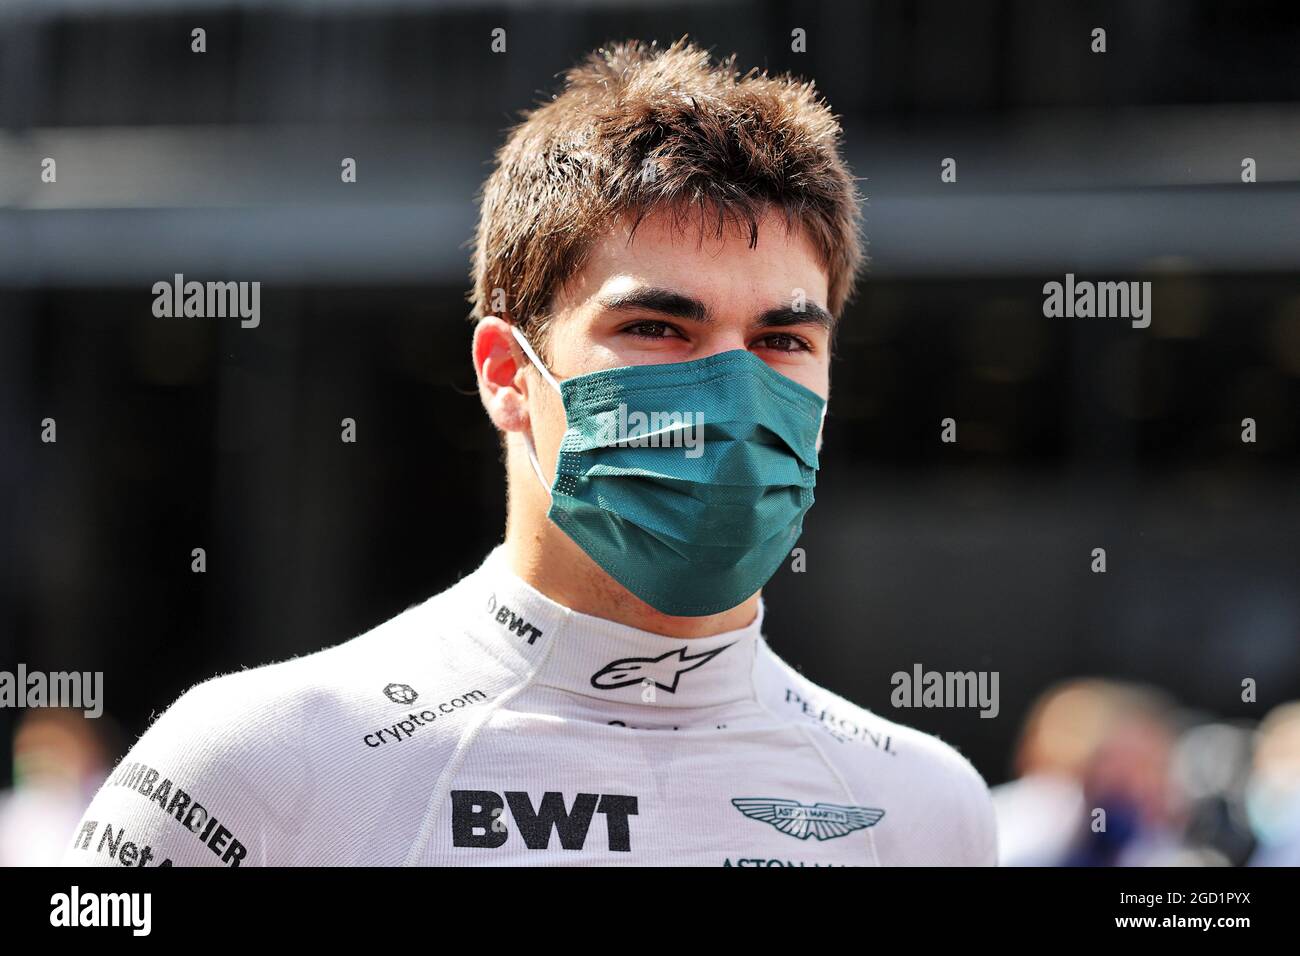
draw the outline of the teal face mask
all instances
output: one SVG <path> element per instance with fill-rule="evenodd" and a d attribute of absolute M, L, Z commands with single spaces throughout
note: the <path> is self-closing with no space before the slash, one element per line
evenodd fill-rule
<path fill-rule="evenodd" d="M 548 517 L 614 579 L 655 609 L 674 616 L 701 616 L 722 612 L 740 604 L 768 582 L 800 536 L 804 516 L 811 506 L 818 462 L 817 443 L 827 404 L 820 396 L 779 373 L 748 351 L 736 350 L 689 362 L 613 368 L 557 382 L 517 329 L 513 330 L 522 349 L 563 399 L 567 423 L 551 486 L 547 485 L 530 435 L 526 440 L 534 470 L 552 497 Z"/>

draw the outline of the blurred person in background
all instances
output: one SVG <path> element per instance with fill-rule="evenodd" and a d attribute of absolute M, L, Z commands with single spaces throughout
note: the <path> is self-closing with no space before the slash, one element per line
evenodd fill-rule
<path fill-rule="evenodd" d="M 1112 713 L 1095 751 L 1084 765 L 1081 781 L 1085 811 L 1072 846 L 1062 861 L 1065 866 L 1149 866 L 1191 863 L 1183 837 L 1186 807 L 1172 777 L 1173 754 L 1180 730 L 1178 710 L 1168 696 L 1156 689 L 1118 683 L 1112 687 Z"/>
<path fill-rule="evenodd" d="M 13 742 L 14 788 L 0 794 L 0 866 L 49 866 L 57 864 L 67 845 L 67 841 L 88 802 L 105 779 L 115 749 L 110 738 L 114 735 L 105 718 L 87 719 L 80 711 L 60 709 L 34 709 L 25 711 L 16 728 Z"/>
<path fill-rule="evenodd" d="M 1251 764 L 1255 729 L 1252 722 L 1203 722 L 1190 728 L 1180 737 L 1175 750 L 1173 777 L 1187 805 L 1186 839 L 1192 855 L 1188 862 L 1214 866 L 1246 864 L 1256 844 L 1247 818 L 1245 792 Z"/>
<path fill-rule="evenodd" d="M 1252 770 L 1246 789 L 1246 802 L 1249 821 L 1260 844 L 1249 861 L 1253 866 L 1300 866 L 1300 702 L 1292 702 L 1277 707 L 1264 718 L 1258 732 Z"/>
<path fill-rule="evenodd" d="M 1078 679 L 1047 690 L 1029 711 L 1015 755 L 1017 779 L 992 790 L 998 821 L 1000 862 L 1014 866 L 1090 865 L 1141 865 L 1158 861 L 1169 862 L 1182 848 L 1179 832 L 1180 803 L 1170 779 L 1171 753 L 1176 738 L 1172 703 L 1154 690 L 1103 679 Z"/>
<path fill-rule="evenodd" d="M 1086 766 L 1099 747 L 1113 717 L 1114 686 L 1103 680 L 1074 680 L 1045 691 L 1031 708 L 1026 718 L 1014 758 L 1016 780 L 993 788 L 992 794 L 998 821 L 999 859 L 1003 866 L 1043 866 L 1059 864 L 1075 837 L 1077 822 L 1083 813 L 1082 777 Z"/>

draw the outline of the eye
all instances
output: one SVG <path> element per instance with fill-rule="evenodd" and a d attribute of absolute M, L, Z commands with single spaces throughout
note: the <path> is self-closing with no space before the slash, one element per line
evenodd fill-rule
<path fill-rule="evenodd" d="M 791 333 L 776 333 L 764 336 L 756 341 L 755 346 L 770 349 L 774 351 L 791 353 L 803 351 L 805 352 L 812 351 L 812 345 L 805 339 Z"/>
<path fill-rule="evenodd" d="M 641 320 L 623 327 L 620 332 L 640 338 L 650 339 L 683 338 L 682 333 L 668 322 L 654 320 Z"/>

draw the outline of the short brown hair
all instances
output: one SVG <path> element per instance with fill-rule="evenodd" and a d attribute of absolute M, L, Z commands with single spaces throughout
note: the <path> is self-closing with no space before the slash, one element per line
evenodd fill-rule
<path fill-rule="evenodd" d="M 471 299 L 473 318 L 504 312 L 526 332 L 543 331 L 556 290 L 581 268 L 594 243 L 624 217 L 631 217 L 632 231 L 652 210 L 669 209 L 679 227 L 696 216 L 701 233 L 710 221 L 719 239 L 729 219 L 748 227 L 751 248 L 757 243 L 758 222 L 767 206 L 783 211 L 787 228 L 803 228 L 828 275 L 828 310 L 837 318 L 853 292 L 863 256 L 858 236 L 860 196 L 840 152 L 842 127 L 810 83 L 753 70 L 742 76 L 734 67 L 734 55 L 715 65 L 708 53 L 683 38 L 666 48 L 633 40 L 599 49 L 566 73 L 563 91 L 522 116 L 496 155 L 496 166 L 482 188 L 480 220 L 474 244 Z"/>

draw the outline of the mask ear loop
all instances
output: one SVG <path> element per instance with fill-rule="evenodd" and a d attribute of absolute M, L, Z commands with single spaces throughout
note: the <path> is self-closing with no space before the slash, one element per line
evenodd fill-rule
<path fill-rule="evenodd" d="M 531 466 L 541 485 L 549 497 L 551 496 L 550 487 L 546 480 L 540 465 L 531 433 L 525 433 L 524 438 Z"/>
<path fill-rule="evenodd" d="M 562 395 L 562 391 L 558 382 L 554 377 L 516 326 L 512 324 L 511 330 L 517 342 L 534 366 L 547 382 L 558 392 Z M 551 488 L 543 473 L 530 430 L 524 437 L 531 466 L 547 495 L 551 498 Z"/>
<path fill-rule="evenodd" d="M 556 391 L 562 395 L 562 390 L 560 384 L 553 376 L 517 327 L 512 324 L 511 330 L 518 344 L 542 376 Z"/>

